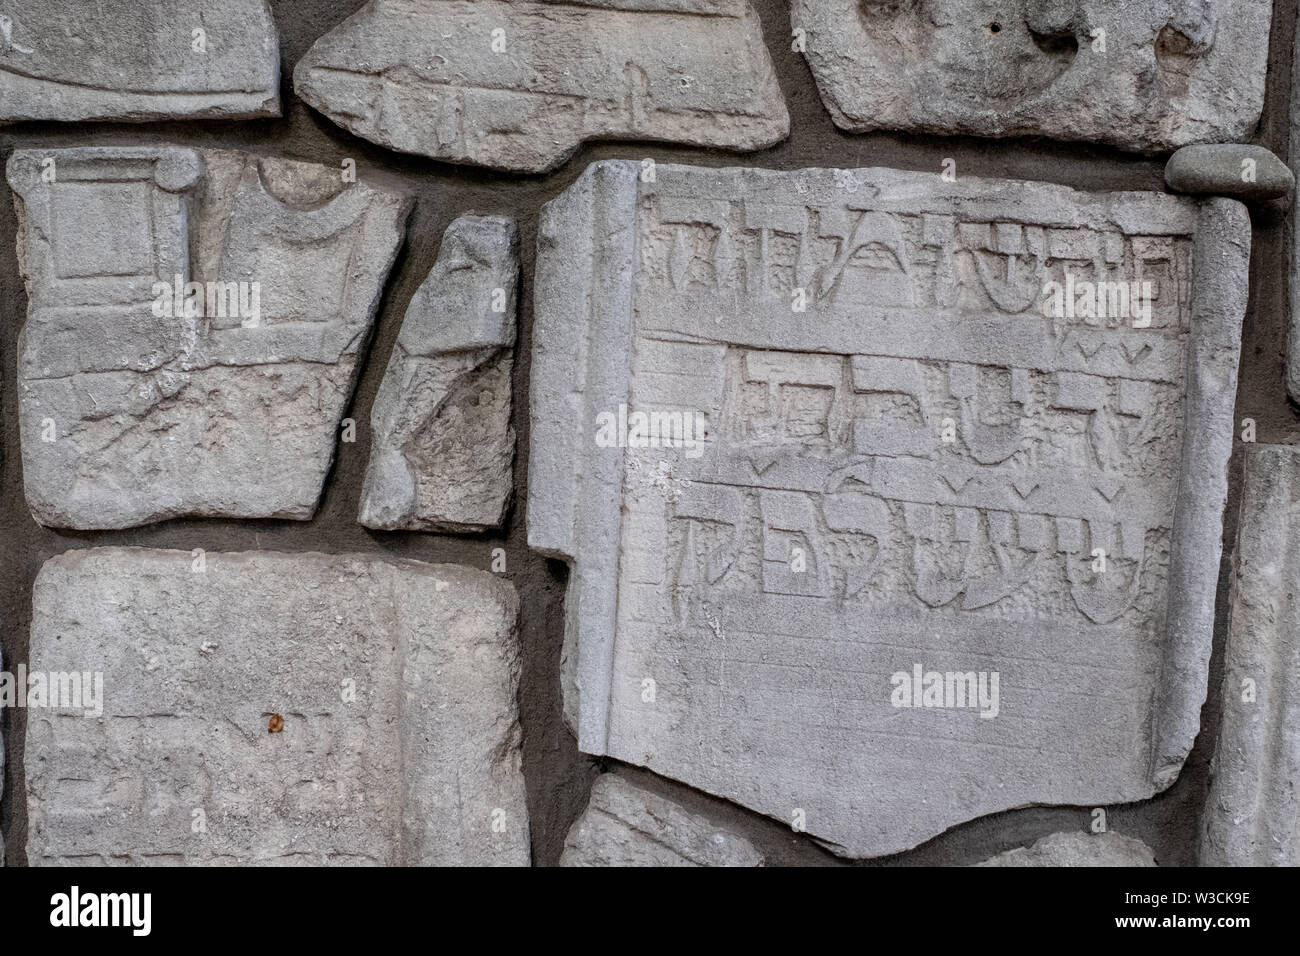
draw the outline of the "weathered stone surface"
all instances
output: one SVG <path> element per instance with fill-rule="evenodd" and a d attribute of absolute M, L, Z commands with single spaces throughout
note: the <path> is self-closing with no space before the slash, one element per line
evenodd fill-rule
<path fill-rule="evenodd" d="M 127 527 L 184 515 L 310 519 L 317 503 L 382 288 L 403 237 L 410 200 L 364 183 L 344 184 L 337 169 L 236 153 L 163 147 L 94 147 L 51 151 L 18 150 L 7 165 L 20 220 L 18 255 L 29 298 L 28 320 L 20 337 L 19 378 L 24 485 L 31 512 L 42 525 L 86 529 Z M 185 285 L 193 280 L 197 297 L 185 302 Z"/>
<path fill-rule="evenodd" d="M 533 344 L 528 532 L 531 546 L 571 562 L 564 664 L 566 708 L 584 751 L 635 763 L 788 822 L 802 815 L 808 833 L 850 857 L 903 851 L 964 820 L 1028 803 L 1103 805 L 1144 799 L 1174 781 L 1197 733 L 1206 684 L 1250 234 L 1245 207 L 1228 199 L 1195 200 L 1156 193 L 1085 193 L 1043 184 L 870 170 L 706 169 L 660 165 L 655 183 L 640 183 L 637 163 L 597 163 L 546 208 L 540 221 Z M 1044 313 L 1049 282 L 1149 282 L 1131 318 Z M 905 708 L 914 672 L 982 676 L 988 700 L 977 708 Z M 703 420 L 704 440 L 665 447 L 635 414 L 658 413 L 658 424 Z"/>
<path fill-rule="evenodd" d="M 500 526 L 511 498 L 515 436 L 510 424 L 518 271 L 518 234 L 513 219 L 469 216 L 454 220 L 445 233 L 437 262 L 411 300 L 373 407 L 371 456 L 362 492 L 359 522 L 375 529 L 477 531 Z"/>
<path fill-rule="evenodd" d="M 519 665 L 514 631 L 518 604 L 513 588 L 493 575 L 456 566 L 345 555 L 258 553 L 207 554 L 199 571 L 190 552 L 111 548 L 68 552 L 46 562 L 34 584 L 30 658 L 33 670 L 103 672 L 103 716 L 92 720 L 76 709 L 29 711 L 24 760 L 28 795 L 28 858 L 34 864 L 279 864 L 528 865 L 529 841 L 516 706 Z"/>
<path fill-rule="evenodd" d="M 1300 608 L 1296 605 L 1300 583 L 1300 449 L 1287 446 L 1247 446 L 1239 526 L 1230 601 L 1230 623 L 1225 653 L 1220 734 L 1212 766 L 1212 784 L 1206 805 L 1200 859 L 1205 866 L 1300 866 L 1300 659 Z"/>
<path fill-rule="evenodd" d="M 1290 246 L 1290 271 L 1288 287 L 1290 324 L 1288 340 L 1287 387 L 1288 395 L 1293 401 L 1300 402 L 1300 232 L 1292 221 L 1287 240 Z M 1300 144 L 1300 60 L 1293 55 L 1291 81 L 1290 142 Z M 1293 176 L 1300 176 L 1300 149 L 1289 149 L 1288 160 Z M 1293 38 L 1300 37 L 1300 20 L 1298 20 Z"/>
<path fill-rule="evenodd" d="M 576 3 L 431 0 L 374 0 L 316 43 L 294 69 L 294 89 L 306 102 L 356 135 L 400 151 L 512 171 L 535 172 L 556 168 L 587 139 L 612 138 L 666 141 L 741 150 L 766 148 L 788 136 L 789 118 L 761 34 L 760 23 L 746 0 L 582 0 Z"/>
<path fill-rule="evenodd" d="M 880 129 L 989 136 L 1041 135 L 1059 139 L 1092 141 L 1140 151 L 1161 151 L 1193 143 L 1242 141 L 1250 138 L 1262 111 L 1272 0 L 1162 0 L 1152 3 L 1107 0 L 794 0 L 791 6 L 792 27 L 805 38 L 805 54 L 825 104 L 838 127 L 857 132 Z"/>
<path fill-rule="evenodd" d="M 1195 194 L 1216 194 L 1241 198 L 1245 200 L 1274 198 L 1286 195 L 1294 186 L 1294 176 L 1284 163 L 1270 151 L 1260 146 L 1226 144 L 1186 146 L 1175 152 L 1166 165 L 1165 180 L 1171 190 Z"/>
<path fill-rule="evenodd" d="M 0 122 L 31 120 L 111 120 L 142 121 L 171 118 L 247 118 L 280 115 L 279 50 L 275 24 L 266 0 L 225 0 L 217 5 L 196 0 L 117 0 L 98 4 L 98 16 L 85 0 L 11 0 L 0 15 Z"/>
<path fill-rule="evenodd" d="M 1111 832 L 1092 834 L 1077 832 L 1061 832 L 1044 837 L 1028 847 L 1017 848 L 997 855 L 976 865 L 984 867 L 1156 867 L 1153 851 L 1139 840 Z"/>
<path fill-rule="evenodd" d="M 593 784 L 588 807 L 570 829 L 560 862 L 562 866 L 585 867 L 610 866 L 759 866 L 763 861 L 761 854 L 745 839 L 713 825 L 709 820 L 686 810 L 674 802 L 633 785 L 612 774 L 603 774 Z"/>

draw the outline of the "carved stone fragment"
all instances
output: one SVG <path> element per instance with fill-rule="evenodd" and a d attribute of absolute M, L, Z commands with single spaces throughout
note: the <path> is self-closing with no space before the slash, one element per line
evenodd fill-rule
<path fill-rule="evenodd" d="M 1131 150 L 1158 152 L 1193 143 L 1239 142 L 1250 138 L 1262 112 L 1272 0 L 928 0 L 793 0 L 790 17 L 826 107 L 839 127 L 856 132 L 884 129 L 1000 137 L 1026 135 L 1104 143 Z"/>
<path fill-rule="evenodd" d="M 35 120 L 81 121 L 100 120 L 143 121 L 176 118 L 239 119 L 280 115 L 280 62 L 276 27 L 266 0 L 223 0 L 219 3 L 182 0 L 8 0 L 0 14 L 0 122 Z"/>
<path fill-rule="evenodd" d="M 258 552 L 205 554 L 200 565 L 190 552 L 110 548 L 67 552 L 46 562 L 34 583 L 30 668 L 48 674 L 102 675 L 101 714 L 64 698 L 29 713 L 24 757 L 28 800 L 28 858 L 34 864 L 529 865 L 530 850 L 516 705 L 519 664 L 515 633 L 518 602 L 512 586 L 487 573 L 456 566 L 360 556 Z"/>
<path fill-rule="evenodd" d="M 1300 450 L 1289 446 L 1247 445 L 1241 508 L 1230 601 L 1231 608 L 1222 689 L 1222 719 L 1205 814 L 1200 857 L 1203 866 L 1300 866 L 1300 663 L 1300 608 L 1296 607 L 1300 583 Z"/>
<path fill-rule="evenodd" d="M 19 348 L 20 411 L 25 492 L 34 517 L 44 525 L 85 529 L 122 528 L 184 515 L 308 519 L 314 512 L 384 283 L 403 237 L 410 199 L 363 183 L 344 184 L 334 168 L 236 153 L 164 147 L 92 147 L 75 149 L 15 151 L 7 168 L 19 215 L 18 255 L 30 302 Z"/>
<path fill-rule="evenodd" d="M 639 765 L 791 823 L 848 857 L 902 852 L 962 821 L 1029 803 L 1099 805 L 1145 799 L 1174 781 L 1197 733 L 1205 693 L 1251 232 L 1241 204 L 1149 193 L 1086 193 L 1044 184 L 863 169 L 778 171 L 660 166 L 649 184 L 633 162 L 599 162 L 544 209 L 539 229 L 533 345 L 528 531 L 531 546 L 571 563 L 563 672 L 567 712 L 584 751 Z"/>
<path fill-rule="evenodd" d="M 1029 846 L 1006 851 L 976 865 L 982 867 L 1153 867 L 1157 866 L 1152 850 L 1139 840 L 1108 831 L 1098 834 L 1078 832 L 1062 832 L 1049 835 Z"/>
<path fill-rule="evenodd" d="M 762 864 L 763 857 L 747 840 L 715 826 L 705 818 L 690 812 L 673 802 L 627 782 L 613 774 L 603 774 L 593 783 L 589 805 L 569 831 L 561 861 L 562 866 L 608 867 L 663 866 L 757 866 Z"/>
<path fill-rule="evenodd" d="M 586 140 L 610 138 L 665 141 L 750 151 L 770 146 L 788 136 L 789 118 L 761 34 L 759 21 L 746 0 L 583 0 L 577 3 L 432 0 L 375 0 L 320 39 L 294 68 L 294 89 L 306 102 L 352 133 L 395 150 L 511 171 L 538 172 L 556 168 Z"/>
<path fill-rule="evenodd" d="M 445 233 L 436 264 L 412 298 L 372 410 L 372 451 L 361 496 L 360 523 L 378 529 L 477 531 L 500 526 L 511 496 L 515 436 L 510 423 L 518 267 L 518 235 L 513 219 L 468 216 L 455 220 Z"/>

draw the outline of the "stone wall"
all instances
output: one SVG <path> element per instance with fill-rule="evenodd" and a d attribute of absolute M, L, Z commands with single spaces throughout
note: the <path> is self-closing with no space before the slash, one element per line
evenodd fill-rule
<path fill-rule="evenodd" d="M 1039 54 L 1066 70 L 1097 4 L 1028 4 L 1024 24 L 999 21 L 984 0 L 968 0 L 952 59 L 999 57 L 1005 86 L 981 89 L 889 5 L 862 5 L 896 53 L 823 25 L 858 20 L 834 3 L 793 3 L 811 32 L 807 56 L 792 49 L 790 6 L 780 0 L 708 4 L 715 18 L 675 15 L 631 31 L 628 12 L 548 36 L 523 7 L 468 15 L 453 29 L 526 45 L 535 75 L 571 83 L 508 136 L 475 127 L 500 61 L 480 49 L 448 67 L 480 84 L 435 104 L 394 93 L 381 115 L 348 58 L 421 74 L 418 21 L 381 10 L 342 26 L 361 0 L 270 0 L 279 46 L 279 114 L 257 16 L 208 25 L 217 64 L 178 95 L 81 97 L 45 111 L 50 89 L 0 88 L 0 153 L 21 208 L 0 202 L 1 599 L 5 669 L 104 671 L 108 720 L 5 707 L 1 823 L 8 866 L 81 858 L 143 862 L 309 858 L 330 862 L 807 865 L 1286 862 L 1256 849 L 1283 824 L 1261 820 L 1249 838 L 1213 810 L 1248 798 L 1210 768 L 1218 739 L 1257 740 L 1235 703 L 1239 680 L 1259 670 L 1276 737 L 1295 747 L 1283 706 L 1298 672 L 1285 614 L 1229 617 L 1230 593 L 1267 593 L 1248 573 L 1287 548 L 1250 520 L 1237 548 L 1242 489 L 1285 510 L 1289 456 L 1263 450 L 1243 483 L 1245 418 L 1259 444 L 1295 444 L 1300 424 L 1288 394 L 1289 198 L 1238 205 L 1170 195 L 1163 176 L 1171 149 L 1191 142 L 1251 142 L 1286 158 L 1295 4 L 1278 0 L 1263 44 L 1264 0 L 1209 31 L 1192 17 L 1155 40 L 1127 20 L 1108 34 L 1112 57 L 1009 121 L 969 104 L 1040 92 Z M 932 505 L 977 514 L 977 533 L 1043 565 L 1087 555 L 1089 513 L 1055 503 L 1050 527 L 1023 520 L 1003 535 L 997 506 L 972 504 L 985 475 L 1025 464 L 994 449 L 997 422 L 960 422 L 964 398 L 1009 385 L 1043 449 L 1113 404 L 1126 430 L 1155 419 L 1154 436 L 1097 464 L 1092 485 L 1168 538 L 1107 543 L 1119 568 L 1158 552 L 1165 588 L 1120 607 L 1030 581 L 1038 606 L 969 579 L 948 596 L 912 594 L 921 569 L 874 559 L 870 539 L 920 540 L 917 513 L 866 503 L 970 471 Z M 859 325 L 841 295 L 905 315 L 978 312 L 961 288 L 1015 293 L 1007 255 L 1186 267 L 1186 296 L 1156 301 L 1156 326 L 1187 331 L 1147 378 L 1089 363 L 1121 339 L 1083 343 L 1083 357 L 986 383 L 977 369 L 1015 365 L 1021 339 L 922 330 L 917 348 L 893 327 Z M 790 491 L 826 477 L 750 438 L 760 383 L 840 382 L 869 423 L 936 394 L 973 450 L 922 474 L 886 463 L 817 493 L 819 524 L 839 556 L 817 586 L 785 574 L 789 543 L 809 540 Z M 95 313 L 120 293 L 133 198 L 68 204 L 41 178 L 52 155 L 66 189 L 108 180 L 148 191 L 153 219 L 189 233 L 141 254 L 199 278 L 260 278 L 270 321 L 321 325 L 277 339 L 269 359 L 240 320 L 203 327 L 99 326 Z M 815 727 L 794 756 L 776 718 L 798 719 L 861 688 L 844 675 L 875 673 L 887 708 L 890 673 L 952 650 L 985 651 L 992 619 L 1006 655 L 1001 718 L 943 725 L 894 710 L 912 726 L 839 736 Z M 662 473 L 654 454 L 619 461 L 645 480 L 636 493 L 613 490 L 591 421 L 573 411 L 573 394 L 619 396 L 704 365 L 692 337 L 722 339 L 726 380 L 700 375 L 685 405 L 708 413 L 711 434 L 744 449 L 711 471 Z M 642 601 L 612 569 L 655 566 L 676 534 L 717 535 L 728 481 L 760 509 L 744 516 L 785 534 L 780 555 L 746 550 L 678 608 Z M 803 653 L 791 672 L 825 677 L 783 703 L 751 666 L 789 650 L 768 611 L 833 603 L 835 653 Z M 791 261 L 779 311 L 745 284 L 726 288 L 715 237 L 732 228 Z M 1 56 L 34 49 L 67 6 L 97 26 L 89 71 L 141 26 L 84 0 L 13 18 Z M 926 285 L 830 286 L 834 248 L 854 245 L 919 270 Z M 1168 73 L 1191 80 L 1166 109 L 1116 93 L 1154 41 Z M 147 805 L 203 827 L 178 840 L 101 810 Z M 812 209 L 823 246 L 795 248 L 782 209 Z M 905 597 L 934 621 L 894 631 L 880 608 Z M 1295 756 L 1261 773 L 1281 818 Z M 629 81 L 627 112 L 571 105 Z M 673 627 L 605 626 L 631 605 L 646 619 L 681 612 Z M 841 654 L 864 628 L 903 655 Z M 649 111 L 670 60 L 677 112 Z M 709 648 L 706 670 L 683 665 L 682 633 Z M 1098 399 L 1085 385 L 1092 375 L 1141 383 Z M 831 214 L 867 209 L 870 243 Z M 959 244 L 971 273 L 943 277 L 938 264 Z M 858 341 L 884 339 L 886 361 L 858 362 Z M 642 712 L 642 673 L 657 676 L 658 711 Z M 1111 237 L 1087 251 L 1063 234 L 1086 228 Z M 1011 646 L 1040 656 L 1041 669 L 1016 672 Z M 790 312 L 788 294 L 807 286 L 810 312 Z M 1037 461 L 1021 477 L 1061 476 Z M 683 578 L 658 583 L 668 605 Z M 1111 202 L 1111 190 L 1160 194 Z M 181 55 L 157 70 L 185 76 Z M 135 91 L 159 80 L 141 65 Z"/>

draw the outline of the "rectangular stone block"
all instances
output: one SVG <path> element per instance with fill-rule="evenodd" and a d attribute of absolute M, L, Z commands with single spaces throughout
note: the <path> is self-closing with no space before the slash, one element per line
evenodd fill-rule
<path fill-rule="evenodd" d="M 1288 446 L 1247 445 L 1222 686 L 1222 716 L 1203 828 L 1200 862 L 1208 866 L 1300 866 L 1300 610 L 1295 599 L 1300 580 L 1300 449 Z"/>
<path fill-rule="evenodd" d="M 0 122 L 35 120 L 113 120 L 136 121 L 191 118 L 239 119 L 280 115 L 278 38 L 267 0 L 225 0 L 217 5 L 196 0 L 114 0 L 92 6 L 85 0 L 9 0 L 0 16 Z"/>
<path fill-rule="evenodd" d="M 1252 137 L 1262 112 L 1272 9 L 1272 0 L 1168 0 L 1159 3 L 1106 0 L 796 0 L 791 5 L 791 25 L 835 124 L 854 133 L 878 129 L 1000 137 L 1026 135 L 1104 143 L 1130 150 L 1160 152 L 1195 143 L 1245 142 Z"/>
<path fill-rule="evenodd" d="M 63 697 L 29 713 L 24 757 L 28 806 L 28 859 L 33 864 L 529 865 L 530 853 L 516 702 L 519 667 L 515 630 L 518 604 L 513 587 L 489 574 L 461 567 L 360 556 L 263 552 L 220 553 L 104 548 L 66 552 L 46 562 L 34 583 L 29 667 L 34 673 L 103 675 L 99 716 Z"/>
<path fill-rule="evenodd" d="M 149 146 L 15 151 L 7 167 L 19 217 L 18 256 L 28 295 L 28 317 L 19 339 L 20 413 L 25 493 L 34 518 L 47 526 L 86 529 L 123 528 L 185 515 L 308 519 L 314 513 L 386 277 L 403 238 L 410 198 L 363 182 L 345 183 L 335 168 L 236 153 Z"/>
<path fill-rule="evenodd" d="M 584 751 L 629 761 L 803 828 L 840 854 L 859 857 L 904 851 L 964 820 L 1028 804 L 1107 804 L 1145 799 L 1174 781 L 1197 732 L 1206 683 L 1251 229 L 1242 205 L 1148 193 L 1089 194 L 1047 184 L 959 178 L 878 169 L 777 171 L 660 166 L 648 184 L 634 162 L 598 162 L 543 211 L 538 240 L 527 521 L 531 546 L 571 563 L 563 669 L 567 712 Z M 681 365 L 666 344 L 691 348 L 690 376 L 713 382 L 677 420 L 655 418 Z M 1139 280 L 1150 283 L 1149 313 L 1108 314 L 1106 289 Z M 1122 249 L 1117 262 L 1064 260 L 1048 254 L 1047 234 L 1080 236 L 1058 248 Z"/>
<path fill-rule="evenodd" d="M 518 234 L 513 219 L 467 216 L 456 219 L 447 230 L 434 267 L 413 296 L 373 406 L 371 452 L 361 497 L 359 523 L 375 529 L 478 531 L 501 526 L 513 492 L 514 432 L 510 424 L 518 273 Z"/>

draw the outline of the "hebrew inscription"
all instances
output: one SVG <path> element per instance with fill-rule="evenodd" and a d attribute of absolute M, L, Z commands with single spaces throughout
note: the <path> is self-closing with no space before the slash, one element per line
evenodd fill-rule
<path fill-rule="evenodd" d="M 789 135 L 789 118 L 761 33 L 759 21 L 746 0 L 582 0 L 578 2 L 507 2 L 503 0 L 373 0 L 316 43 L 294 69 L 294 89 L 305 101 L 354 134 L 399 151 L 519 172 L 543 172 L 557 167 L 586 140 L 605 138 L 654 140 L 750 151 L 773 145 Z"/>
<path fill-rule="evenodd" d="M 19 215 L 18 257 L 28 293 L 28 319 L 20 338 L 19 372 L 24 484 L 31 513 L 44 525 L 85 529 L 122 528 L 184 515 L 309 519 L 315 509 L 383 285 L 402 239 L 411 202 L 402 195 L 360 183 L 344 183 L 333 168 L 235 153 L 163 147 L 94 147 L 48 151 L 18 150 L 9 161 L 8 174 Z"/>
<path fill-rule="evenodd" d="M 564 667 L 567 711 L 583 750 L 638 764 L 801 827 L 842 855 L 867 856 L 903 851 L 964 820 L 1029 803 L 1101 805 L 1143 799 L 1173 782 L 1194 739 L 1205 691 L 1249 240 L 1247 215 L 1239 203 L 1148 194 L 1089 194 L 1031 182 L 960 180 L 878 169 L 774 171 L 661 167 L 648 183 L 633 162 L 598 163 L 544 211 L 539 234 L 528 521 L 531 545 L 572 562 Z"/>
<path fill-rule="evenodd" d="M 1012 0 L 794 0 L 790 8 L 796 48 L 803 50 L 826 106 L 838 127 L 857 132 L 879 129 L 988 136 L 1032 135 L 1105 143 L 1127 149 L 1157 152 L 1195 143 L 1243 142 L 1251 138 L 1262 111 L 1272 4 L 1269 0 Z"/>
<path fill-rule="evenodd" d="M 109 120 L 142 121 L 175 118 L 212 118 L 239 119 L 280 115 L 279 50 L 275 24 L 266 0 L 223 0 L 219 4 L 195 0 L 115 0 L 93 3 L 83 0 L 7 0 L 0 9 L 0 122 L 35 120 Z"/>
<path fill-rule="evenodd" d="M 96 718 L 66 706 L 29 711 L 25 749 L 30 863 L 52 865 L 528 865 L 530 850 L 516 706 L 519 666 L 515 632 L 518 603 L 513 588 L 493 575 L 457 566 L 340 555 L 259 552 L 195 555 L 184 551 L 110 548 L 71 551 L 47 561 L 34 585 L 30 655 L 33 672 L 102 674 L 102 712 Z"/>

